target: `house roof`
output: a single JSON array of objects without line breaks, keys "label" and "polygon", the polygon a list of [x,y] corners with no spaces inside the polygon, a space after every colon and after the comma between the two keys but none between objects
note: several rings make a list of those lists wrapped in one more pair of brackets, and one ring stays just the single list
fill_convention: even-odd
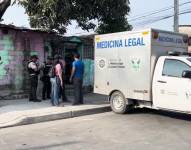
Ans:
[{"label": "house roof", "polygon": [[3,24],[0,23],[0,29],[16,30],[18,31],[25,32],[29,31],[30,32],[36,32],[48,34],[52,34],[56,35],[55,39],[56,41],[58,37],[60,41],[66,42],[79,43],[89,40],[87,41],[92,40],[93,40],[95,35],[95,34],[86,35],[76,36],[68,36],[60,35],[53,31],[51,32],[52,31],[47,32],[49,31],[45,31],[41,29],[28,28],[24,27],[18,27],[14,25],[10,24],[9,25]]},{"label": "house roof", "polygon": [[7,29],[17,30],[25,32],[23,31],[27,31],[39,32],[44,33],[55,33],[52,31],[47,31],[40,29],[29,28],[23,27],[18,27],[14,25],[10,24],[8,25],[4,24],[0,24],[0,28]]}]

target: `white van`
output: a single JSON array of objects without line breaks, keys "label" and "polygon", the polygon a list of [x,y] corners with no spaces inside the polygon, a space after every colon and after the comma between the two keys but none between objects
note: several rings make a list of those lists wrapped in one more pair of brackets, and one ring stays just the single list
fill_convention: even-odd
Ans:
[{"label": "white van", "polygon": [[191,58],[187,52],[188,48],[188,39],[187,35],[154,29],[145,29],[145,30],[129,32],[124,32],[100,35],[95,35],[95,71],[94,92],[101,94],[108,95],[112,110],[117,113],[125,113],[129,108],[136,107],[147,107],[157,109],[164,109],[188,113],[191,113]]}]

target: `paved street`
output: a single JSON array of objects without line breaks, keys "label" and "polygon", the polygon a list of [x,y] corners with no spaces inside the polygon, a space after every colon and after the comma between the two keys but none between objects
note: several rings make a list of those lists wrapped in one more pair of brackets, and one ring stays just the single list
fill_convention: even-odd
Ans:
[{"label": "paved street", "polygon": [[141,110],[140,109],[125,115],[118,115],[111,112],[95,115],[80,117],[69,119],[50,122],[36,124],[3,129],[0,129],[0,149],[3,150],[126,150],[174,150],[191,150],[191,116],[185,115],[171,114],[162,112],[158,112],[145,109]]}]

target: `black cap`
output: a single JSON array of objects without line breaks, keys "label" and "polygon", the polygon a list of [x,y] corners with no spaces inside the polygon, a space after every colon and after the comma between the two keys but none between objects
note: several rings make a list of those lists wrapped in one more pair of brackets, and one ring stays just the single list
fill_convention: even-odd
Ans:
[{"label": "black cap", "polygon": [[53,60],[53,57],[49,56],[46,58],[49,60]]},{"label": "black cap", "polygon": [[38,56],[37,55],[33,55],[29,58],[34,59],[34,58],[38,59]]}]

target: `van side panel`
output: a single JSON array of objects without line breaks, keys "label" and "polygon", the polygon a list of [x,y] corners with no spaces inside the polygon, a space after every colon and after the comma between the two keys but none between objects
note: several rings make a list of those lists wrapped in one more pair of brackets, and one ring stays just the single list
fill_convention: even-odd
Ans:
[{"label": "van side panel", "polygon": [[151,38],[150,30],[143,30],[145,31],[133,32],[125,32],[109,34],[101,35],[97,35],[95,38],[95,73],[94,92],[97,93],[104,94],[108,95],[112,90],[118,90],[122,92],[125,96],[127,98],[137,99],[149,101],[150,99],[150,59],[151,53],[150,48],[151,50],[150,36]]}]

